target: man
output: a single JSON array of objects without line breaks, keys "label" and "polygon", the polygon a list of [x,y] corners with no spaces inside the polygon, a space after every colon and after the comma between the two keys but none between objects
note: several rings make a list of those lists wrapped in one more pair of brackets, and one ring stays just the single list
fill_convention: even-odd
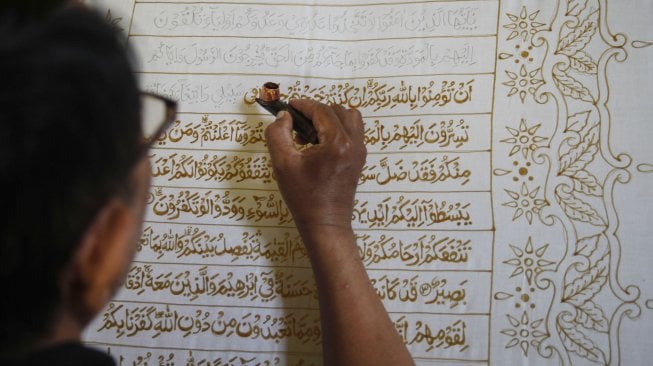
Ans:
[{"label": "man", "polygon": [[[43,10],[43,2],[21,2],[29,11],[4,10],[0,17],[0,185],[5,188],[1,203],[6,214],[0,225],[0,279],[4,287],[1,315],[0,364],[49,365],[114,364],[110,357],[79,344],[81,331],[106,305],[120,285],[131,262],[142,225],[150,179],[150,169],[140,121],[148,118],[141,113],[141,98],[126,53],[111,28],[96,15],[78,5],[62,5],[49,2],[51,9]],[[292,140],[292,122],[288,113],[281,112],[265,132],[279,188],[291,212],[308,251],[318,287],[323,337],[324,362],[328,365],[400,365],[413,364],[408,353],[370,283],[358,254],[351,225],[354,195],[366,154],[363,142],[363,125],[360,113],[337,106],[328,106],[309,100],[292,101],[293,106],[313,120],[321,143],[299,152]],[[158,121],[162,129],[170,118]]]}]

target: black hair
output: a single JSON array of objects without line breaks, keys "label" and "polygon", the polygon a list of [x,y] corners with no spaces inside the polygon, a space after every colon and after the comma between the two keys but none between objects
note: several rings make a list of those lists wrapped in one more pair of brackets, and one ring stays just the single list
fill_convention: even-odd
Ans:
[{"label": "black hair", "polygon": [[0,204],[4,218],[0,219],[0,283],[3,288],[0,313],[0,353],[12,348],[29,346],[47,336],[62,298],[60,284],[63,270],[69,262],[84,231],[105,203],[123,187],[141,153],[139,95],[128,52],[118,34],[97,14],[81,6],[57,4],[40,13],[26,5],[24,9],[0,9],[0,185],[3,189]]}]

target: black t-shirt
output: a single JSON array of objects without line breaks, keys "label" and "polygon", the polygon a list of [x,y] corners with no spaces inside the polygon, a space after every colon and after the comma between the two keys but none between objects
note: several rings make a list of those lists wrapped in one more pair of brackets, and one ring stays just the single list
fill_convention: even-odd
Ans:
[{"label": "black t-shirt", "polygon": [[107,354],[91,348],[86,347],[79,343],[71,342],[44,349],[34,353],[29,354],[22,358],[18,359],[0,359],[0,365],[5,366],[55,366],[59,365],[74,366],[115,366],[114,360]]}]

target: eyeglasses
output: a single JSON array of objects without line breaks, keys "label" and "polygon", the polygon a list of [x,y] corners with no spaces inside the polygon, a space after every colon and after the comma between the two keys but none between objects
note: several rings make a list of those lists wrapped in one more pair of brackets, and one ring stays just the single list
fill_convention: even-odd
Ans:
[{"label": "eyeglasses", "polygon": [[144,145],[145,150],[148,150],[159,138],[168,127],[174,122],[177,111],[177,102],[164,96],[148,92],[141,92],[141,121]]}]

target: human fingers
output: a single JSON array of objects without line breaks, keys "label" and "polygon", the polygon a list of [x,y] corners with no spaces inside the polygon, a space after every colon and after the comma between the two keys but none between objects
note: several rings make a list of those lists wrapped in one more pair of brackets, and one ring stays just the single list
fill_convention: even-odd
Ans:
[{"label": "human fingers", "polygon": [[352,109],[348,109],[340,105],[332,105],[331,107],[339,118],[342,123],[343,127],[353,141],[359,142],[363,140],[364,131],[364,127],[363,123],[362,116],[358,110]]},{"label": "human fingers", "polygon": [[302,135],[297,133],[297,134],[294,135],[294,140],[296,144],[302,145],[306,145],[310,143],[310,141],[306,140]]},{"label": "human fingers", "polygon": [[325,104],[309,99],[303,99],[299,100],[294,100],[290,101],[290,105],[310,119],[311,119],[318,134],[318,139],[321,143],[330,142],[336,140],[338,136],[344,134],[345,131],[339,118],[331,108]]},{"label": "human fingers", "polygon": [[277,116],[276,120],[265,129],[265,135],[268,149],[272,159],[273,164],[278,164],[286,160],[287,158],[298,154],[293,142],[292,131],[292,120],[290,114],[285,111],[281,111]]}]

